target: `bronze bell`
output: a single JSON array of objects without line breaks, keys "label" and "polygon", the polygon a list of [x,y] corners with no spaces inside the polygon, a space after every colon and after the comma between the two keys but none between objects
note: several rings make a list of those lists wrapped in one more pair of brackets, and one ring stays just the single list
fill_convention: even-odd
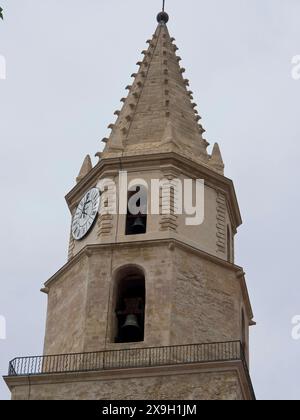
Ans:
[{"label": "bronze bell", "polygon": [[142,217],[137,217],[134,221],[134,222],[131,227],[131,232],[134,234],[140,234],[145,233],[145,222]]},{"label": "bronze bell", "polygon": [[127,342],[134,342],[141,341],[141,337],[142,331],[139,325],[137,317],[135,314],[130,314],[126,316],[126,318],[125,322],[123,325],[120,330],[120,337],[122,341]]},{"label": "bronze bell", "polygon": [[140,329],[137,318],[138,317],[134,314],[130,314],[128,315],[127,316],[125,322],[121,328],[123,329],[128,328],[136,328]]}]

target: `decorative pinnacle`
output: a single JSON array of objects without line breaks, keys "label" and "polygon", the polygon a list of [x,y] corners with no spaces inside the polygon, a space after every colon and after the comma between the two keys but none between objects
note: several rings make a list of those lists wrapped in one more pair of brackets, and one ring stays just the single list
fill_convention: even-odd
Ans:
[{"label": "decorative pinnacle", "polygon": [[157,15],[157,19],[158,23],[163,24],[167,24],[167,23],[169,20],[169,16],[165,11],[165,0],[163,0],[162,12],[161,12]]}]

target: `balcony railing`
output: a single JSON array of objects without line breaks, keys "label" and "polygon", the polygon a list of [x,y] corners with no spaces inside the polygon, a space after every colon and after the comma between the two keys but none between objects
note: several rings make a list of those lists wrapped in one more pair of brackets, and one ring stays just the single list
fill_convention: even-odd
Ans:
[{"label": "balcony railing", "polygon": [[136,348],[132,349],[112,350],[88,353],[66,354],[43,356],[37,356],[17,358],[13,359],[9,364],[8,376],[22,376],[97,371],[117,369],[136,368],[152,367],[185,364],[217,362],[241,361],[244,367],[253,397],[255,397],[242,345],[239,341],[228,342],[185,345],[162,347]]}]

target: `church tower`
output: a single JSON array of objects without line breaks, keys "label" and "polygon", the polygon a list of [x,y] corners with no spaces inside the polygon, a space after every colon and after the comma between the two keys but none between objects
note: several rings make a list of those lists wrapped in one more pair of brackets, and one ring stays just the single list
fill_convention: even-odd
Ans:
[{"label": "church tower", "polygon": [[[48,297],[44,355],[15,359],[10,362],[8,375],[5,379],[15,399],[164,399],[255,400],[249,372],[249,328],[254,322],[243,269],[234,262],[234,237],[242,221],[233,184],[224,174],[224,165],[218,144],[214,145],[210,154],[196,105],[177,52],[177,47],[167,28],[168,16],[163,10],[157,17],[158,25],[153,36],[149,39],[131,85],[127,86],[128,96],[121,99],[122,107],[115,112],[116,120],[110,126],[110,137],[103,139],[105,149],[97,154],[99,161],[93,168],[89,155],[85,159],[74,188],[65,196],[72,218],[68,261],[41,289]],[[196,200],[198,216],[193,218],[182,203],[191,194],[195,197],[198,192],[200,199]]]}]

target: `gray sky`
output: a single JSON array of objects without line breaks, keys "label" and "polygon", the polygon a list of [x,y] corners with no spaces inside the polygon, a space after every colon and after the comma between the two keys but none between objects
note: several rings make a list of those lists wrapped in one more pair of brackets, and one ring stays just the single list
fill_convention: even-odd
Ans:
[{"label": "gray sky", "polygon": [[[63,196],[70,190],[85,155],[100,150],[100,140],[108,134],[107,125],[115,119],[113,112],[117,109],[142,51],[156,26],[155,17],[161,6],[161,0],[0,0],[0,4],[5,10],[5,21],[0,23],[0,52],[7,60],[7,80],[0,80],[0,187],[1,191],[0,292],[0,314],[7,319],[7,340],[0,340],[0,372],[5,375],[9,360],[16,356],[41,354],[43,341],[47,297],[39,292],[41,285],[66,262],[70,217]],[[236,242],[236,263],[245,267],[257,326],[251,330],[251,366],[253,382],[258,398],[275,399],[300,399],[300,342],[291,339],[291,318],[300,313],[299,248],[299,227],[300,123],[299,118],[300,82],[291,78],[291,58],[300,54],[300,0],[167,0],[167,9],[170,15],[169,30],[175,38],[207,133],[206,138],[211,143],[219,141],[226,166],[226,175],[234,180],[244,221]],[[0,398],[8,398],[9,394],[1,380]]]}]

